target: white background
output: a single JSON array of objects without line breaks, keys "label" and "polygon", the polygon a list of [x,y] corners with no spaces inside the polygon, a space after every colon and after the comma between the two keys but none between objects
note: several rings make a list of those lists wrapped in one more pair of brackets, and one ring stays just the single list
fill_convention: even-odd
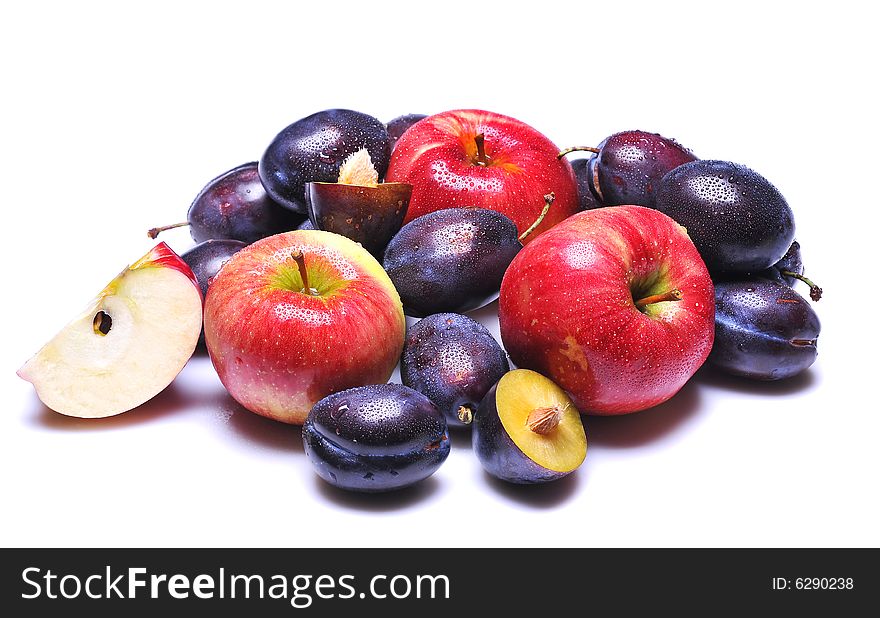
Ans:
[{"label": "white background", "polygon": [[[715,10],[709,3],[541,3],[531,10],[485,1],[433,3],[147,3],[139,10],[123,3],[5,3],[0,20],[2,219],[3,326],[0,427],[0,545],[268,546],[879,546],[878,465],[876,224],[878,207],[877,37],[863,3],[729,3]],[[366,497],[341,493],[323,484],[310,470],[297,429],[250,415],[228,398],[205,357],[194,358],[171,388],[138,410],[104,421],[79,421],[49,412],[13,372],[121,269],[149,249],[146,228],[180,220],[201,185],[222,171],[258,157],[279,129],[303,116],[330,107],[356,108],[386,120],[403,113],[477,107],[512,115],[537,127],[560,145],[594,144],[618,129],[641,128],[676,137],[701,157],[735,160],[759,170],[783,191],[795,212],[808,271],[827,291],[816,308],[823,322],[819,362],[805,375],[782,384],[755,384],[701,372],[675,399],[655,410],[625,418],[587,419],[588,459],[576,474],[549,487],[506,487],[483,474],[464,434],[455,433],[452,456],[431,480],[398,495]],[[193,244],[184,229],[164,237],[179,252]],[[478,314],[491,323],[492,309]]]}]

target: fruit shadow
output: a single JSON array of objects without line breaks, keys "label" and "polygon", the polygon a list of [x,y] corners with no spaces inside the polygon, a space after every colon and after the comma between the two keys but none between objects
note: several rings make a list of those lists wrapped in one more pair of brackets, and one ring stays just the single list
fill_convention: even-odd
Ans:
[{"label": "fruit shadow", "polygon": [[261,448],[280,451],[300,453],[304,453],[300,427],[283,423],[252,413],[242,406],[224,391],[223,395],[218,395],[214,405],[223,415],[224,425],[231,429],[231,433],[233,438]]},{"label": "fruit shadow", "polygon": [[485,481],[492,489],[510,500],[535,509],[549,509],[557,507],[566,502],[579,492],[579,487],[584,481],[587,472],[582,468],[560,479],[548,483],[527,485],[513,484],[498,479],[483,470],[483,477]]},{"label": "fruit shadow", "polygon": [[32,410],[32,423],[43,428],[59,431],[97,431],[119,429],[156,421],[187,409],[194,401],[193,397],[172,383],[157,395],[143,404],[124,413],[104,418],[81,418],[66,416],[52,410],[40,401],[36,394],[31,394],[33,403]]},{"label": "fruit shadow", "polygon": [[467,451],[472,452],[472,432],[469,427],[449,426],[448,431],[451,447],[453,449],[457,451]]},{"label": "fruit shadow", "polygon": [[711,366],[703,366],[694,378],[701,384],[715,388],[746,394],[764,396],[786,396],[816,388],[820,382],[821,378],[815,368],[811,368],[791,378],[774,381],[760,381],[726,374]]},{"label": "fruit shadow", "polygon": [[316,475],[312,475],[316,490],[323,497],[338,506],[363,512],[387,512],[405,509],[428,499],[438,491],[441,485],[437,478],[432,476],[416,484],[399,490],[382,493],[362,493],[352,492],[335,487],[324,481]]},{"label": "fruit shadow", "polygon": [[636,413],[617,416],[582,416],[588,441],[588,461],[589,459],[589,446],[620,448],[636,447],[655,442],[670,434],[696,416],[700,412],[701,397],[700,392],[701,386],[692,379],[671,399],[655,407]]}]

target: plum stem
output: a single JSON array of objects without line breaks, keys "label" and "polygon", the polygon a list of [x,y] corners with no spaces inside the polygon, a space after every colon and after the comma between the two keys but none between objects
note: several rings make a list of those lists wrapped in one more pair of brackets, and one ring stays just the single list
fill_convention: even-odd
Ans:
[{"label": "plum stem", "polygon": [[537,408],[531,411],[528,416],[526,423],[529,429],[533,432],[542,435],[547,435],[559,425],[564,409],[560,408],[558,404],[553,406]]},{"label": "plum stem", "polygon": [[483,166],[487,166],[489,162],[489,158],[486,153],[485,148],[485,137],[483,133],[480,133],[475,136],[474,140],[476,145],[477,151],[477,157],[476,164]]},{"label": "plum stem", "polygon": [[545,217],[550,207],[555,200],[555,193],[551,191],[551,193],[544,195],[545,204],[538,218],[532,223],[530,227],[521,234],[518,239],[521,244],[541,223]]},{"label": "plum stem", "polygon": [[573,152],[583,151],[590,152],[595,154],[599,154],[600,149],[594,147],[582,146],[575,146],[564,149],[557,154],[557,159],[560,159],[569,154]]},{"label": "plum stem", "polygon": [[164,226],[151,228],[147,233],[149,238],[156,239],[159,234],[164,231],[172,229],[186,226],[190,225],[189,222],[183,222]]},{"label": "plum stem", "polygon": [[296,262],[303,285],[302,293],[314,296],[318,295],[316,290],[310,286],[306,267],[304,254],[299,250],[290,257]]},{"label": "plum stem", "polygon": [[790,342],[792,346],[799,347],[804,347],[815,346],[818,340],[814,339],[809,340],[807,339],[792,339]]},{"label": "plum stem", "polygon": [[635,301],[636,307],[641,308],[653,303],[672,301],[680,301],[683,297],[682,291],[676,288],[663,293],[651,295]]},{"label": "plum stem", "polygon": [[473,409],[469,406],[465,405],[461,405],[458,409],[457,414],[459,420],[466,425],[471,424],[473,420]]},{"label": "plum stem", "polygon": [[822,288],[817,285],[808,278],[801,274],[790,271],[780,271],[783,276],[792,277],[801,281],[808,285],[810,289],[810,298],[814,301],[818,301],[821,299],[823,292]]}]

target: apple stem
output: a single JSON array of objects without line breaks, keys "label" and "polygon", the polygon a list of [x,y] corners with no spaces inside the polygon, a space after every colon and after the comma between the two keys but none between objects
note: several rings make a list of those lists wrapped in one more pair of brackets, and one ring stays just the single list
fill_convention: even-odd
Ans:
[{"label": "apple stem", "polygon": [[600,149],[594,147],[582,146],[575,146],[564,149],[557,154],[557,159],[560,159],[569,154],[573,152],[583,151],[590,152],[595,154],[599,154]]},{"label": "apple stem", "polygon": [[664,293],[652,295],[643,298],[636,301],[635,302],[636,307],[641,308],[647,305],[661,302],[674,301],[680,301],[683,297],[682,291],[676,288]]},{"label": "apple stem", "polygon": [[550,207],[555,200],[555,193],[551,191],[551,193],[544,195],[545,204],[542,211],[537,219],[532,223],[530,227],[521,234],[518,239],[521,243],[539,226],[545,217]]},{"label": "apple stem", "polygon": [[474,139],[477,149],[477,159],[476,164],[483,166],[487,166],[489,162],[489,158],[485,151],[485,137],[483,133],[479,133],[481,134],[476,135]]},{"label": "apple stem", "polygon": [[149,238],[156,239],[159,234],[164,231],[189,225],[189,222],[183,222],[174,224],[158,227],[151,228],[147,233]]},{"label": "apple stem", "polygon": [[554,406],[537,408],[531,411],[528,416],[526,423],[529,429],[533,432],[542,435],[547,435],[559,425],[564,409],[559,407],[559,404]]},{"label": "apple stem", "polygon": [[781,275],[795,278],[807,284],[810,288],[810,298],[814,301],[818,301],[821,299],[823,292],[822,288],[817,285],[808,278],[801,274],[790,271],[781,271]]},{"label": "apple stem", "polygon": [[459,420],[466,425],[472,424],[473,418],[473,409],[469,406],[463,405],[459,407],[457,414]]},{"label": "apple stem", "polygon": [[308,273],[306,267],[304,254],[299,250],[290,257],[296,262],[301,278],[303,286],[302,293],[314,296],[317,295],[317,291],[309,285]]}]

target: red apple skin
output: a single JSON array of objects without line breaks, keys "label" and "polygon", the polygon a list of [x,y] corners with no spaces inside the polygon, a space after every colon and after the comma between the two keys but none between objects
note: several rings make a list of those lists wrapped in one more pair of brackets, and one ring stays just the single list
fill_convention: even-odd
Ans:
[{"label": "red apple skin", "polygon": [[[364,248],[343,236],[321,231],[293,231],[264,238],[234,254],[210,285],[205,305],[205,339],[209,355],[222,382],[234,399],[252,412],[287,423],[302,424],[313,404],[329,394],[357,386],[386,383],[399,359],[405,335],[405,320],[399,295],[379,263]],[[334,293],[313,297],[278,283],[277,276],[289,278],[298,271],[291,256],[302,251],[312,287],[323,288],[321,278],[337,287]]]},{"label": "red apple skin", "polygon": [[180,272],[186,276],[194,285],[199,291],[199,295],[204,304],[204,298],[201,291],[201,288],[192,270],[181,257],[177,254],[164,242],[158,242],[150,251],[129,267],[131,271],[139,268],[156,267],[164,267],[171,268]]},{"label": "red apple skin", "polygon": [[[516,366],[532,369],[554,380],[569,393],[580,412],[601,415],[625,414],[650,408],[672,397],[706,360],[714,340],[714,290],[708,271],[684,228],[658,211],[638,206],[615,206],[580,212],[544,234],[520,252],[509,267],[502,282],[499,309],[500,332],[506,349]],[[682,292],[682,300],[647,305],[645,314],[636,307],[634,296],[641,298],[677,288]],[[640,287],[657,278],[647,289]]]},{"label": "red apple skin", "polygon": [[[441,209],[457,207],[478,207],[492,209],[507,215],[522,233],[537,220],[545,204],[543,196],[553,191],[556,199],[540,226],[525,239],[527,243],[579,210],[576,178],[568,160],[556,158],[559,150],[548,138],[527,124],[507,116],[480,110],[455,110],[429,116],[411,127],[401,136],[392,153],[385,181],[413,184],[413,192],[404,224],[422,215]],[[483,133],[488,165],[479,165],[475,136]]]}]

